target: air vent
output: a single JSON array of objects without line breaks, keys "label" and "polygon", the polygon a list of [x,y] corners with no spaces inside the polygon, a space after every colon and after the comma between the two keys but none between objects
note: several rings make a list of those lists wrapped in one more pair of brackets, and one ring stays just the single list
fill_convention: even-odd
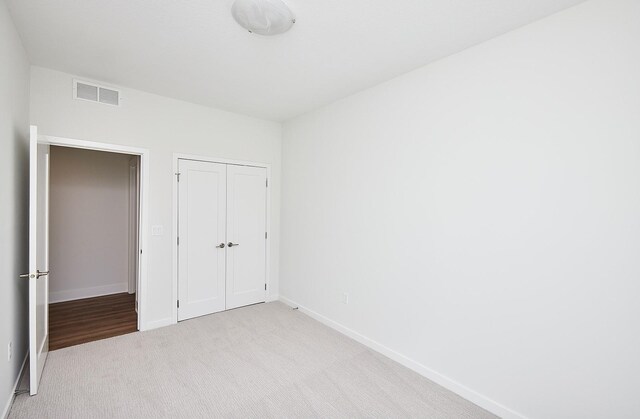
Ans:
[{"label": "air vent", "polygon": [[97,102],[110,105],[119,106],[120,102],[120,91],[100,86],[95,84],[82,81],[74,80],[74,98],[82,100]]}]

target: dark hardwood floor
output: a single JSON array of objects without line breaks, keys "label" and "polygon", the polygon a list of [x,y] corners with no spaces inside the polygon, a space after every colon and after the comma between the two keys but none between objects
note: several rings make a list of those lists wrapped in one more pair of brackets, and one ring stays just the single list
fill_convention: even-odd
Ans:
[{"label": "dark hardwood floor", "polygon": [[78,300],[49,304],[49,350],[53,350],[125,334],[137,331],[137,314],[135,310],[135,294],[122,293]]}]

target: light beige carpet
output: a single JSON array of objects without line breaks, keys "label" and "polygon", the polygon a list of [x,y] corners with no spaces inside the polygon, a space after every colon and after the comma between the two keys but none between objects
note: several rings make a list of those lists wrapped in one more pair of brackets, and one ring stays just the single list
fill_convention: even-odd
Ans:
[{"label": "light beige carpet", "polygon": [[403,417],[440,418],[494,418],[492,414],[393,361],[279,302],[238,309],[186,321],[177,325],[142,333],[135,333],[50,352],[38,396],[18,395],[9,418],[263,418],[346,418],[363,417],[398,418]]}]

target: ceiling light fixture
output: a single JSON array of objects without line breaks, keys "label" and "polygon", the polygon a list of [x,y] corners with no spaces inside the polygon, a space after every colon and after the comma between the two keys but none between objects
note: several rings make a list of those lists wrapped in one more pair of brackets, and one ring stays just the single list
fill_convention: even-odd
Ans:
[{"label": "ceiling light fixture", "polygon": [[292,12],[282,0],[235,0],[231,9],[231,13],[238,24],[252,33],[263,35],[275,35],[286,32],[292,27],[295,22],[295,17]]}]

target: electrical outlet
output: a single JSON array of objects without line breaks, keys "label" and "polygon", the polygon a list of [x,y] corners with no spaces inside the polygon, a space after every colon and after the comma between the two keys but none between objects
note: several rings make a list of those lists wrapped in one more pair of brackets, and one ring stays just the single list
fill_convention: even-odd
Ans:
[{"label": "electrical outlet", "polygon": [[349,302],[349,294],[347,293],[343,293],[342,298],[342,303],[344,304],[348,304]]},{"label": "electrical outlet", "polygon": [[7,354],[8,358],[8,361],[11,361],[12,357],[12,342],[9,342],[8,345],[8,350]]}]

